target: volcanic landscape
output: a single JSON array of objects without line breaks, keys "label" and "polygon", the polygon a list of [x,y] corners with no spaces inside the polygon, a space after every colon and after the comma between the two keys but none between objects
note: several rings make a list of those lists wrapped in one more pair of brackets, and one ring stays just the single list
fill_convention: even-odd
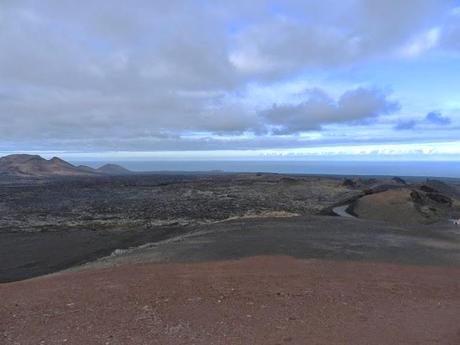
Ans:
[{"label": "volcanic landscape", "polygon": [[4,344],[368,344],[460,344],[460,226],[454,223],[460,218],[460,181],[455,179],[290,175],[262,173],[133,173],[112,164],[100,169],[74,166],[57,158],[46,160],[37,156],[18,155],[0,159],[0,340]]}]

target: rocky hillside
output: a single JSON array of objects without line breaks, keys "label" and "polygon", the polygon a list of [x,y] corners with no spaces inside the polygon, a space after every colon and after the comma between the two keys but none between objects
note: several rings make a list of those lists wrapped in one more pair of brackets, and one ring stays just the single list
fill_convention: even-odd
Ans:
[{"label": "rocky hillside", "polygon": [[94,173],[80,169],[61,159],[56,157],[47,160],[38,155],[16,154],[15,155],[11,155],[0,158],[0,174],[22,177],[37,177],[60,176],[81,176],[94,175]]},{"label": "rocky hillside", "polygon": [[57,157],[54,157],[48,160],[38,155],[18,154],[0,157],[0,175],[3,175],[17,177],[47,177],[70,176],[89,176],[112,175],[120,175],[129,174],[130,171],[120,166],[112,164],[108,164],[98,169],[94,169],[86,166],[75,166]]}]

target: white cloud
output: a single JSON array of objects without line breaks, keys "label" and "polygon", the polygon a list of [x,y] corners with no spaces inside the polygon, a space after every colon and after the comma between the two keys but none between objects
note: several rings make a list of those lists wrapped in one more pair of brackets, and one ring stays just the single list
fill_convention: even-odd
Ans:
[{"label": "white cloud", "polygon": [[[81,160],[94,161],[108,159],[122,161],[181,160],[206,160],[210,161],[233,160],[282,160],[297,159],[312,160],[331,159],[338,160],[342,159],[353,160],[359,160],[376,159],[393,161],[401,158],[406,160],[410,157],[420,160],[431,160],[436,159],[457,161],[460,154],[460,141],[450,141],[448,142],[411,143],[399,143],[387,144],[383,143],[363,145],[321,146],[297,148],[287,148],[240,150],[231,150],[227,149],[213,150],[151,151],[113,151],[93,152],[43,151],[25,151],[31,154],[40,154],[49,158],[58,155],[70,160],[83,161]],[[2,151],[0,156],[11,154],[11,151]]]},{"label": "white cloud", "polygon": [[427,31],[420,35],[414,40],[402,49],[401,52],[403,56],[411,58],[419,56],[429,50],[436,47],[438,45],[441,35],[441,28],[436,27]]}]

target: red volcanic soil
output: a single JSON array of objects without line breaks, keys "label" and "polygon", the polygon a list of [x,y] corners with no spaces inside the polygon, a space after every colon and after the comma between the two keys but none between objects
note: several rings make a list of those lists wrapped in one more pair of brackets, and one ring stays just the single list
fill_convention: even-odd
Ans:
[{"label": "red volcanic soil", "polygon": [[316,260],[301,260],[285,257],[257,257],[237,261],[185,264],[140,264],[65,273],[19,282],[0,285],[0,344],[9,344],[249,344],[460,344],[460,268],[410,266],[370,263],[340,262]]}]

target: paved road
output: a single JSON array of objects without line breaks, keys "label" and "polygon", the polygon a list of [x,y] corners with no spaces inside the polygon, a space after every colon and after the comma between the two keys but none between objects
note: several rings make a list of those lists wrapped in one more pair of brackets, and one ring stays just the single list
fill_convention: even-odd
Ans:
[{"label": "paved road", "polygon": [[333,212],[337,215],[341,217],[352,218],[357,218],[347,212],[347,208],[351,205],[346,204],[348,205],[344,205],[333,208]]}]

